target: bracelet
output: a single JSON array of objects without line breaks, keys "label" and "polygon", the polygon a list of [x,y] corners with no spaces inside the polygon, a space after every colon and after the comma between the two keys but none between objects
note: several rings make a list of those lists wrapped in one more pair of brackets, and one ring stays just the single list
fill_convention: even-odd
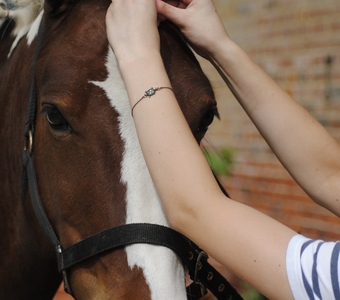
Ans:
[{"label": "bracelet", "polygon": [[163,89],[168,89],[172,91],[173,91],[173,89],[169,87],[159,87],[155,88],[151,88],[146,91],[145,92],[145,93],[142,98],[141,98],[135,103],[131,109],[131,114],[133,118],[133,111],[137,104],[143,100],[143,99],[148,97],[149,98],[155,95],[157,91],[159,91]]}]

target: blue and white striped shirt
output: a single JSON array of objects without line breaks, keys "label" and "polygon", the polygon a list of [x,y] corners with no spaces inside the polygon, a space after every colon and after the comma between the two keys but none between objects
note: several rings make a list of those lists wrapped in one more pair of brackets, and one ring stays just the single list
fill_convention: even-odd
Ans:
[{"label": "blue and white striped shirt", "polygon": [[326,242],[319,240],[310,240],[300,235],[296,235],[292,239],[289,244],[287,251],[287,272],[290,285],[295,299],[300,300],[308,299],[313,300],[321,299],[324,300],[340,300],[340,280],[339,276],[340,268],[340,262],[339,258],[340,250],[340,242]]}]

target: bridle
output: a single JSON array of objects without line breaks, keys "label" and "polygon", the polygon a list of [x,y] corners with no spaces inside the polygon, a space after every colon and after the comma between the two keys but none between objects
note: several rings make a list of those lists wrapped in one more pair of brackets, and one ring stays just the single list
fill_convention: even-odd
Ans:
[{"label": "bridle", "polygon": [[33,153],[34,133],[37,101],[35,75],[36,71],[36,65],[42,42],[43,21],[42,19],[36,40],[28,106],[24,131],[27,143],[22,155],[23,169],[23,198],[25,197],[27,188],[29,189],[32,205],[38,221],[49,241],[56,251],[58,262],[58,270],[63,276],[65,291],[72,294],[72,290],[68,277],[68,270],[73,266],[101,253],[122,248],[126,246],[138,243],[157,245],[166,247],[174,251],[182,261],[183,265],[187,267],[190,276],[193,282],[187,289],[187,297],[191,300],[199,299],[205,295],[208,289],[214,294],[217,299],[230,299],[241,300],[242,298],[223,276],[214,268],[208,262],[208,255],[196,245],[181,234],[167,227],[154,224],[127,224],[109,229],[89,237],[65,249],[63,247],[47,216],[41,200],[34,166]]}]

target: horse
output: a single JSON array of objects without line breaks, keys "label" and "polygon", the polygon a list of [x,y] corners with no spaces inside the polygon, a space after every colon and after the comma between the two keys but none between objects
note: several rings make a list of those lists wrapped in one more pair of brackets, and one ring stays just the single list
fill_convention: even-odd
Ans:
[{"label": "horse", "polygon": [[[42,204],[51,223],[63,247],[67,248],[90,236],[106,229],[133,223],[148,223],[169,226],[142,155],[130,110],[128,98],[114,55],[108,44],[105,28],[105,16],[110,0],[50,0],[40,1],[16,0],[14,9],[8,9],[4,0],[0,0],[0,181],[0,234],[1,238],[0,253],[2,260],[0,271],[0,299],[52,299],[61,282],[55,250],[50,244],[36,218],[30,195],[23,183],[21,154],[25,148],[31,147]],[[73,296],[77,299],[186,299],[184,267],[176,254],[171,249],[154,245],[137,244],[98,254],[72,267],[68,273]],[[217,114],[216,102],[210,82],[204,74],[196,58],[174,25],[165,21],[159,27],[162,57],[178,102],[198,143]],[[37,101],[35,110],[33,146],[23,134],[31,87],[31,81],[34,87]]]}]

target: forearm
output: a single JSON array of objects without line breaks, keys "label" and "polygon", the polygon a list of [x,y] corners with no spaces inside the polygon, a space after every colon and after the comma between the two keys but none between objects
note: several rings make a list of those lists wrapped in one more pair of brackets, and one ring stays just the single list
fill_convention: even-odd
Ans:
[{"label": "forearm", "polygon": [[[134,119],[143,153],[152,177],[170,220],[172,216],[180,213],[186,204],[186,199],[207,199],[219,190],[217,185],[211,174],[210,169],[180,109],[174,94],[171,90],[163,89],[150,98],[143,99],[134,109]],[[146,90],[152,87],[171,87],[160,56],[154,55],[149,62],[137,62],[120,65],[120,67],[132,106],[138,101]],[[148,77],[135,70],[140,70],[147,66]],[[189,186],[198,186],[193,191]]]},{"label": "forearm", "polygon": [[220,43],[213,54],[214,58],[212,62],[219,70],[222,76],[236,97],[276,155],[294,178],[314,200],[339,215],[340,211],[337,199],[340,192],[340,188],[330,189],[329,186],[340,186],[333,183],[340,178],[340,149],[338,144],[320,124],[303,108],[283,90],[235,44],[230,41]]},{"label": "forearm", "polygon": [[[285,267],[285,253],[289,241],[295,233],[281,224],[250,208],[226,198],[221,192],[200,149],[191,132],[172,92],[168,90],[162,90],[152,97],[143,99],[135,108],[134,117],[142,150],[152,177],[165,209],[168,218],[172,226],[190,238],[223,264],[252,284],[258,287],[265,294],[283,299],[289,299],[291,295],[287,279]],[[122,72],[132,106],[141,97],[141,93],[150,87],[169,86],[168,78],[162,66],[154,66],[155,59],[149,66],[147,77],[135,71],[143,67],[137,63],[121,66]]]}]

